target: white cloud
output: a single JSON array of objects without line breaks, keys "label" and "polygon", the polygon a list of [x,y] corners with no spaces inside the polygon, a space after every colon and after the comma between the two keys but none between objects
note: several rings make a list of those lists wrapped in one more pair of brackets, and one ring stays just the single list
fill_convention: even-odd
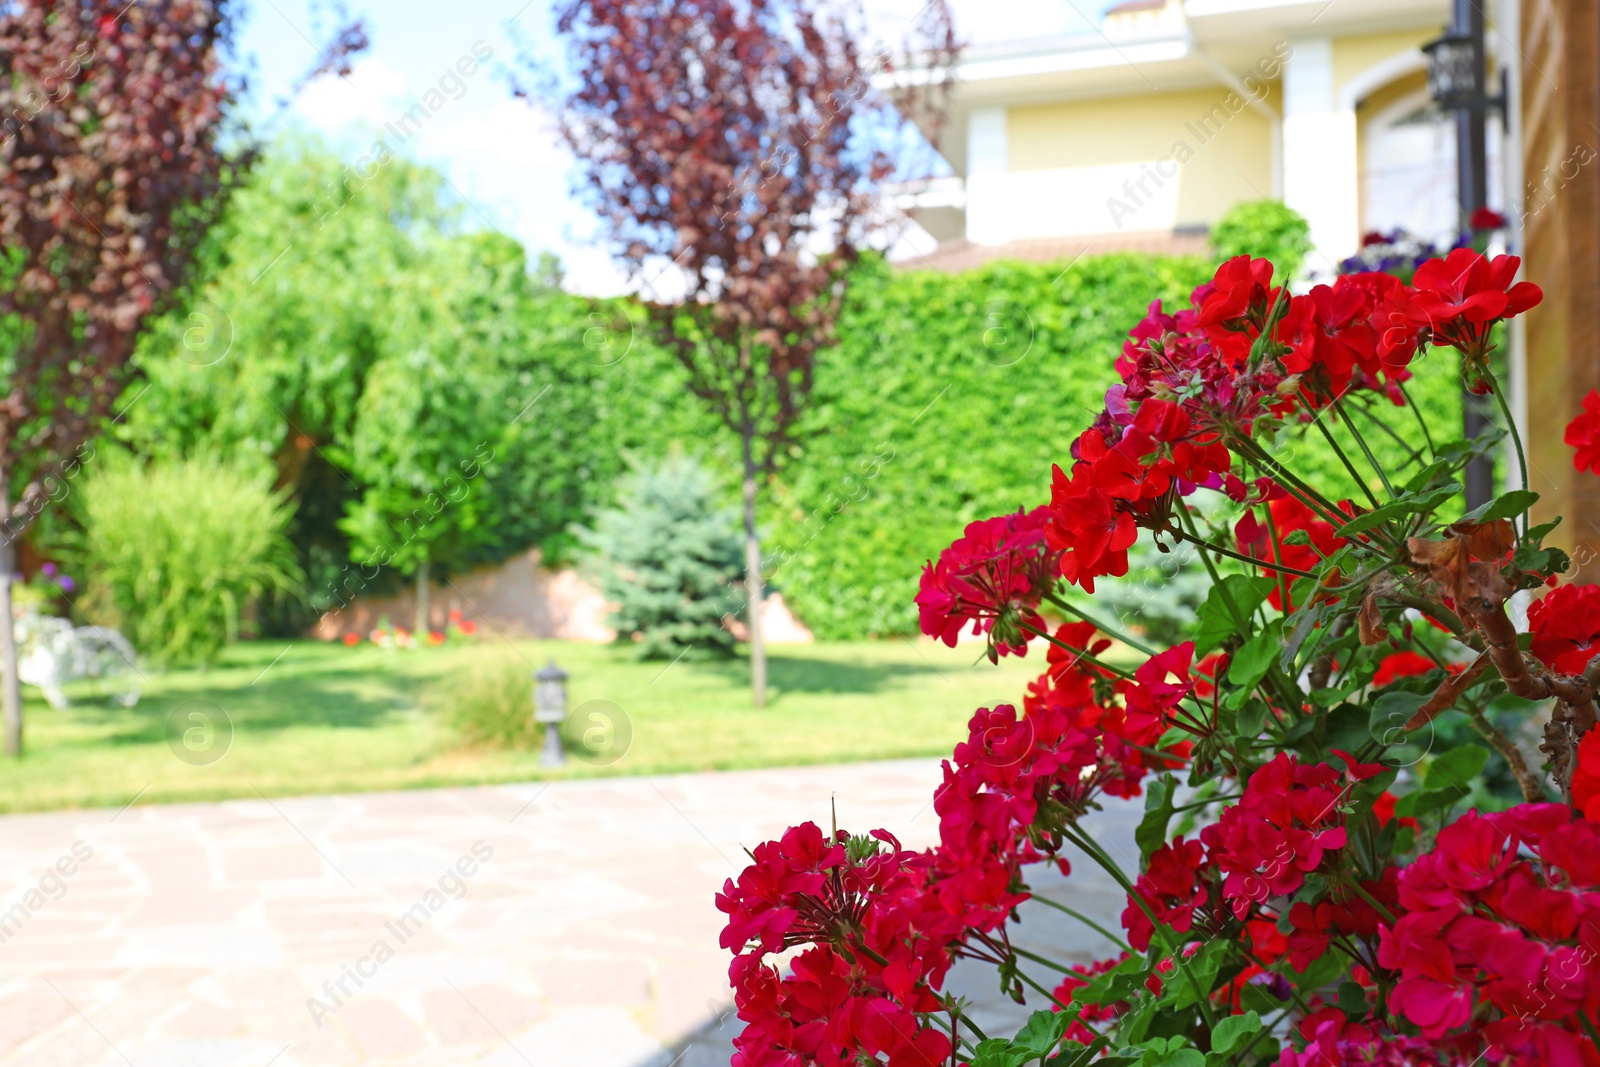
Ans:
[{"label": "white cloud", "polygon": [[359,124],[380,125],[389,119],[405,96],[405,79],[396,69],[374,55],[359,59],[347,77],[324,76],[315,80],[300,91],[293,103],[293,111],[313,128],[330,135],[338,135]]}]

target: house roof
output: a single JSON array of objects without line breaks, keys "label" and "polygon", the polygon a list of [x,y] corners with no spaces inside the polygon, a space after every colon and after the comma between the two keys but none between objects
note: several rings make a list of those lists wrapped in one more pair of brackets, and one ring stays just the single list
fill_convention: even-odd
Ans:
[{"label": "house roof", "polygon": [[944,241],[932,252],[907,256],[897,260],[895,265],[901,270],[935,270],[952,274],[972,269],[994,260],[1006,259],[1030,262],[1070,262],[1084,255],[1117,252],[1136,252],[1161,255],[1209,255],[1209,238],[1206,234],[1168,231],[1076,236],[1023,240],[1000,245],[980,245],[964,239]]}]

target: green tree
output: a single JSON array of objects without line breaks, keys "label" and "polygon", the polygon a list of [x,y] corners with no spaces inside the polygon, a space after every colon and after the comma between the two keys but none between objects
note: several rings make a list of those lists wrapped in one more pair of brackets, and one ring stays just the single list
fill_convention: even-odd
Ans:
[{"label": "green tree", "polygon": [[578,530],[581,542],[590,549],[603,594],[618,605],[612,618],[619,642],[633,644],[640,658],[673,658],[682,655],[725,656],[733,653],[734,640],[722,621],[736,606],[729,587],[742,573],[743,544],[735,515],[723,506],[716,480],[699,462],[678,452],[657,463],[636,463],[618,485],[617,504],[598,513],[592,527]]},{"label": "green tree", "polygon": [[[276,470],[276,483],[294,496],[294,511],[289,533],[313,591],[330,587],[348,559],[347,539],[337,524],[362,487],[331,459],[333,449],[349,440],[372,368],[387,351],[397,284],[427,266],[428,247],[455,222],[442,198],[443,180],[428,168],[381,154],[348,164],[315,138],[292,133],[268,148],[212,234],[205,251],[205,281],[181,310],[159,321],[140,344],[134,360],[148,387],[130,389],[119,435],[146,456],[181,456],[206,447],[223,454],[256,457]],[[309,621],[306,603],[285,602],[272,615],[280,627],[299,628]]]},{"label": "green tree", "polygon": [[[465,231],[441,177],[431,169],[377,152],[350,164],[315,138],[290,134],[267,151],[206,247],[206,280],[185,308],[161,320],[136,355],[148,387],[131,389],[120,428],[123,439],[142,455],[181,456],[200,448],[263,458],[296,506],[290,533],[311,588],[308,599],[282,601],[268,619],[278,631],[294,631],[364,590],[389,588],[393,572],[416,575],[424,560],[435,575],[539,545],[553,559],[573,550],[570,526],[603,500],[623,466],[619,449],[659,453],[670,439],[698,435],[705,419],[680,401],[682,373],[672,358],[632,329],[638,314],[622,301],[592,301],[532,279],[522,247],[497,235]],[[556,279],[560,271],[545,258],[538,277]],[[459,482],[444,479],[453,471],[472,491],[463,507]],[[388,567],[370,565],[388,551]]]}]

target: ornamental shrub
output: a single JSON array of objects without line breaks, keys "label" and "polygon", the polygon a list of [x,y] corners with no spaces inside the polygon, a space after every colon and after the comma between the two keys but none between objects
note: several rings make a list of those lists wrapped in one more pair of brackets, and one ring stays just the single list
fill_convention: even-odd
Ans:
[{"label": "ornamental shrub", "polygon": [[731,588],[743,572],[743,544],[734,513],[722,505],[717,481],[698,461],[677,451],[658,462],[634,462],[619,484],[616,504],[598,513],[591,528],[577,530],[577,537],[590,551],[589,565],[607,599],[616,605],[611,618],[619,643],[631,643],[637,655],[644,659],[732,655],[734,636],[722,625],[724,616],[738,612],[738,600]]},{"label": "ornamental shrub", "polygon": [[[1467,384],[1508,407],[1489,359],[1496,326],[1540,302],[1538,286],[1514,280],[1520,261],[1461,249],[1419,267],[1412,285],[1378,272],[1346,276],[1298,297],[1275,285],[1270,261],[1232,258],[1180,308],[1151,307],[1107,358],[1111,388],[1057,453],[1046,502],[975,521],[924,569],[915,603],[923,632],[953,645],[962,629],[986,637],[991,659],[1043,647],[1044,671],[1017,703],[976,710],[931,802],[940,819],[938,844],[917,853],[884,828],[863,836],[806,823],[754,849],[751,864],[717,896],[740,1020],[734,1065],[1061,1065],[1502,1065],[1600,1065],[1600,732],[1594,731],[1600,648],[1600,586],[1567,586],[1535,603],[1520,634],[1507,601],[1551,584],[1570,562],[1527,517],[1538,494],[1518,487],[1463,515],[1459,475],[1475,456],[1500,446],[1501,430],[1472,441],[1405,404],[1410,433],[1385,423],[1406,448],[1386,461],[1360,404],[1390,405],[1429,348],[1457,350]],[[1125,888],[1120,933],[1089,924],[1118,950],[1103,961],[1069,966],[1012,945],[1034,867],[1052,862],[1069,875],[1068,846]],[[1098,609],[1103,583],[1125,573],[1136,543],[1191,547],[1211,582],[1186,639],[1165,648],[1118,629]],[[1001,989],[1040,1008],[1015,1036],[980,1032],[943,985],[958,959],[995,964]],[[1124,867],[1084,824],[1104,798],[1146,797],[1134,864]],[[1335,491],[1287,444],[1310,432],[1378,483]],[[1567,430],[1580,470],[1600,462],[1600,392]],[[1504,760],[1521,797],[1467,811],[1493,751]],[[1543,763],[1526,757],[1489,711],[1541,718]],[[1433,748],[1434,721],[1466,724],[1458,744]]]},{"label": "ornamental shrub", "polygon": [[266,593],[300,594],[302,577],[285,532],[292,515],[284,493],[273,491],[270,472],[207,455],[146,465],[119,451],[101,450],[80,493],[71,498],[82,532],[69,543],[69,550],[85,581],[90,613],[122,630],[140,652],[163,664],[204,664],[214,661],[225,645],[238,637],[243,613]]},{"label": "ornamental shrub", "polygon": [[541,738],[541,727],[534,721],[532,699],[533,684],[531,671],[526,660],[519,656],[495,653],[479,655],[473,669],[454,672],[451,676],[430,688],[426,702],[462,741],[499,748],[528,749],[537,747]]},{"label": "ornamental shrub", "polygon": [[1279,200],[1261,199],[1237,203],[1221,217],[1211,232],[1211,243],[1217,258],[1225,260],[1243,254],[1261,256],[1273,262],[1279,271],[1279,281],[1297,279],[1312,245],[1309,221]]}]

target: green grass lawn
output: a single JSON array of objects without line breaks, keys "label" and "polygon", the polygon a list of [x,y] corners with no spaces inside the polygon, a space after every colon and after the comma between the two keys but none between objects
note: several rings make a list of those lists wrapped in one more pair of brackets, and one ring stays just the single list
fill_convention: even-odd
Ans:
[{"label": "green grass lawn", "polygon": [[[1042,650],[991,667],[974,644],[952,650],[927,641],[820,644],[778,648],[770,659],[771,697],[763,710],[750,707],[747,662],[638,662],[613,646],[527,641],[513,647],[490,637],[474,644],[399,652],[305,641],[244,643],[229,650],[220,664],[206,671],[146,672],[143,700],[130,710],[73,689],[74,706],[58,712],[25,686],[25,756],[0,762],[0,812],[257,796],[375,790],[605,774],[640,774],[948,754],[975,706],[1020,700],[1028,679],[1044,668]],[[553,773],[538,766],[538,751],[467,744],[437,710],[442,687],[462,684],[481,672],[543,666],[553,656],[569,673],[569,707],[600,699],[621,707],[632,729],[632,742],[616,762],[594,765],[575,761]],[[169,719],[218,710],[232,723],[233,737],[221,758],[204,765],[184,761],[169,746]],[[595,721],[574,721],[567,733],[578,743]],[[204,749],[204,733],[190,738]]]}]

